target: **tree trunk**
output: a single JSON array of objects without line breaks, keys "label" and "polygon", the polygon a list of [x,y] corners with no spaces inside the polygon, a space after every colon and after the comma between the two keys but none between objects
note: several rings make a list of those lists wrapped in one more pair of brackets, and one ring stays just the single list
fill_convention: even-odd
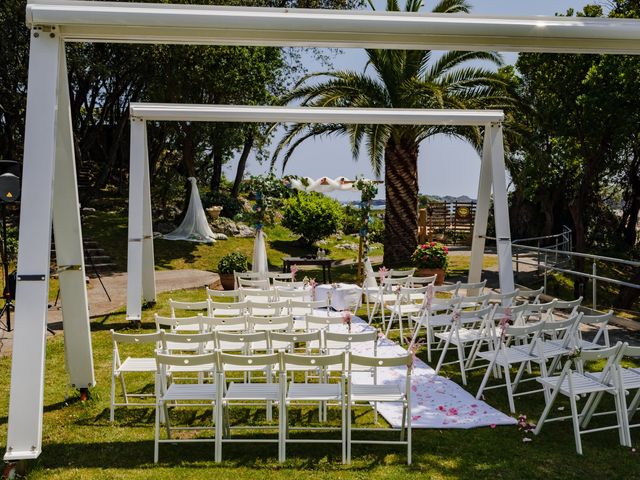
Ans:
[{"label": "tree trunk", "polygon": [[242,151],[237,168],[236,174],[234,182],[231,193],[231,197],[237,198],[239,194],[240,187],[244,174],[248,157],[250,152],[253,147],[254,141],[254,134],[251,130],[246,136]]},{"label": "tree trunk", "polygon": [[411,142],[402,140],[397,144],[393,138],[390,138],[385,148],[385,193],[386,199],[384,249],[384,265],[388,267],[394,267],[408,264],[411,255],[417,246],[418,210],[418,183],[417,168],[418,146]]},{"label": "tree trunk", "polygon": [[185,125],[183,129],[184,135],[182,154],[183,165],[186,177],[185,180],[185,194],[183,198],[183,207],[182,212],[176,222],[181,222],[188,208],[191,191],[191,184],[188,178],[196,176],[195,163],[195,150],[191,133],[191,126]]},{"label": "tree trunk", "polygon": [[211,184],[211,192],[216,193],[219,191],[221,182],[223,158],[222,157],[222,150],[219,146],[220,142],[216,142],[213,146],[212,152],[213,166],[213,170]]},{"label": "tree trunk", "polygon": [[628,168],[627,175],[627,185],[625,193],[625,199],[623,207],[623,213],[618,230],[618,235],[626,247],[630,248],[634,248],[637,241],[638,221],[638,217],[640,213],[640,147],[632,152],[633,158]]}]

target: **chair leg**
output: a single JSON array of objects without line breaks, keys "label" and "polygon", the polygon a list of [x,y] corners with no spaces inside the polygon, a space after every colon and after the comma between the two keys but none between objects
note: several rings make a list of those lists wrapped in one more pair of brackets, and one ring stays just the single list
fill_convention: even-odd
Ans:
[{"label": "chair leg", "polygon": [[582,448],[580,428],[580,424],[577,409],[577,404],[576,400],[575,395],[570,395],[570,399],[572,418],[576,448],[577,454],[582,455],[583,453]]},{"label": "chair leg", "polygon": [[505,364],[503,368],[505,377],[505,384],[507,391],[508,398],[510,410],[511,413],[514,414],[516,413],[515,408],[515,403],[514,399],[509,368],[509,364]]},{"label": "chair leg", "polygon": [[110,407],[110,422],[114,422],[115,408],[115,377],[112,373],[111,382],[111,389],[110,400],[111,398]]},{"label": "chair leg", "polygon": [[341,409],[341,437],[342,439],[341,448],[342,464],[346,464],[347,432],[347,425],[346,406],[343,398]]},{"label": "chair leg", "polygon": [[444,362],[445,357],[449,347],[451,341],[451,337],[449,335],[444,346],[435,369],[435,374],[438,374]]},{"label": "chair leg", "polygon": [[407,443],[408,441],[407,448],[407,464],[411,466],[412,460],[412,420],[411,403],[407,402],[408,406],[407,407]]},{"label": "chair leg", "polygon": [[352,428],[351,421],[352,423],[351,412],[351,403],[349,399],[347,399],[347,416],[346,420],[347,430],[347,434],[346,457],[346,463],[351,465],[351,448],[352,432]]},{"label": "chair leg", "polygon": [[488,382],[490,376],[496,364],[496,358],[494,355],[494,358],[493,358],[488,366],[482,381],[475,398],[480,399],[485,388]]},{"label": "chair leg", "polygon": [[161,405],[157,402],[155,410],[155,419],[154,442],[154,463],[158,463],[159,457],[159,441],[160,433],[159,435],[160,427],[160,411]]},{"label": "chair leg", "polygon": [[[557,396],[561,390],[558,388],[556,388],[551,395],[549,400],[546,405],[540,417],[534,430],[534,434],[537,435],[539,434],[543,426],[544,422],[549,414]],[[558,385],[562,384],[559,381]],[[548,388],[544,386],[545,390]]]},{"label": "chair leg", "polygon": [[458,343],[457,347],[458,355],[458,361],[460,369],[463,385],[467,386],[467,381],[465,369],[465,359],[464,348],[462,344],[460,342],[458,336]]},{"label": "chair leg", "polygon": [[216,402],[215,409],[215,416],[216,414],[215,427],[214,460],[217,463],[221,462],[222,458],[222,441],[223,419],[223,408],[221,398]]}]

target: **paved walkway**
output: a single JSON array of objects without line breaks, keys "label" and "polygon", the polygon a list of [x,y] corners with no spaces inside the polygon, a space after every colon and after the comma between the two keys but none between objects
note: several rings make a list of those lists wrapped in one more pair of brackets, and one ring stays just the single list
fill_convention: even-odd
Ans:
[{"label": "paved walkway", "polygon": [[[110,302],[97,278],[90,278],[88,292],[89,309],[91,318],[97,318],[115,312],[126,305],[127,273],[116,273],[101,277],[105,287],[111,298]],[[191,269],[187,270],[165,270],[156,272],[156,285],[157,293],[200,287],[214,283],[219,280],[218,274],[206,271]],[[47,321],[49,328],[56,332],[62,331],[62,310],[59,300],[57,305],[50,305]],[[13,341],[13,332],[0,331],[0,355],[5,355],[11,352]]]}]

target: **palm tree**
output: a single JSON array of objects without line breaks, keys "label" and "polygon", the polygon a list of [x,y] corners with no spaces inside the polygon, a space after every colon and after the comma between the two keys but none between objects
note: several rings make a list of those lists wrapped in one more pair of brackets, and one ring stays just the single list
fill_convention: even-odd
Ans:
[{"label": "palm tree", "polygon": [[[473,61],[482,61],[492,67],[502,65],[502,60],[498,53],[452,51],[435,58],[430,50],[387,50],[367,49],[368,62],[364,72],[343,71],[314,73],[306,76],[297,84],[293,91],[282,99],[282,103],[297,102],[305,106],[323,107],[396,108],[453,108],[478,109],[492,107],[504,102],[503,91],[505,82],[500,74],[488,68],[468,65]],[[478,149],[481,141],[479,128],[411,125],[351,125],[333,124],[296,124],[289,126],[271,158],[274,163],[284,148],[283,169],[297,147],[308,138],[336,134],[349,135],[353,157],[357,159],[364,139],[371,163],[377,176],[384,172],[386,203],[384,249],[384,265],[397,266],[407,262],[417,243],[418,184],[417,161],[421,141],[438,133],[467,139]],[[434,13],[468,13],[470,8],[465,0],[440,0],[433,10]],[[418,13],[422,4],[422,0],[406,0],[405,13]],[[397,0],[387,0],[387,11],[401,11]],[[318,77],[326,77],[324,81],[317,82]]]}]

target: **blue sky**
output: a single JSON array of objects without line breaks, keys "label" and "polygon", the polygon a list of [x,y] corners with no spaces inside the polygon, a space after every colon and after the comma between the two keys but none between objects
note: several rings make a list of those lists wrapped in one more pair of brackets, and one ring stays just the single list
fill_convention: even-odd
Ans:
[{"label": "blue sky", "polygon": [[[465,142],[438,135],[426,141],[421,146],[418,164],[420,193],[435,195],[467,195],[475,199],[479,174],[479,158],[476,152]],[[347,138],[334,137],[327,139],[310,139],[299,147],[287,166],[285,173],[312,177],[327,176],[331,177],[344,176],[353,178],[357,175],[363,175],[373,179],[373,174],[368,160],[364,155],[355,163],[351,157],[349,144]],[[478,14],[490,14],[516,16],[543,15],[552,15],[566,12],[570,7],[580,11],[584,5],[598,3],[599,0],[586,1],[582,0],[469,0],[473,7],[472,12]],[[342,54],[335,56],[333,63],[335,69],[351,69],[357,71],[363,71],[366,61],[364,51],[360,49],[345,49]],[[259,165],[253,156],[247,166],[248,173],[255,174],[268,171],[269,165]],[[321,66],[308,57],[305,61],[310,71],[320,70]],[[518,54],[504,53],[505,63],[515,63]],[[233,178],[236,165],[235,161],[226,167],[227,175]],[[340,193],[333,195],[342,200],[355,198],[354,194]],[[425,13],[435,5],[435,0],[425,0]],[[376,9],[384,10],[385,0],[375,0]],[[378,197],[383,198],[385,189],[381,188]],[[277,173],[281,174],[281,163],[277,167]]]}]

